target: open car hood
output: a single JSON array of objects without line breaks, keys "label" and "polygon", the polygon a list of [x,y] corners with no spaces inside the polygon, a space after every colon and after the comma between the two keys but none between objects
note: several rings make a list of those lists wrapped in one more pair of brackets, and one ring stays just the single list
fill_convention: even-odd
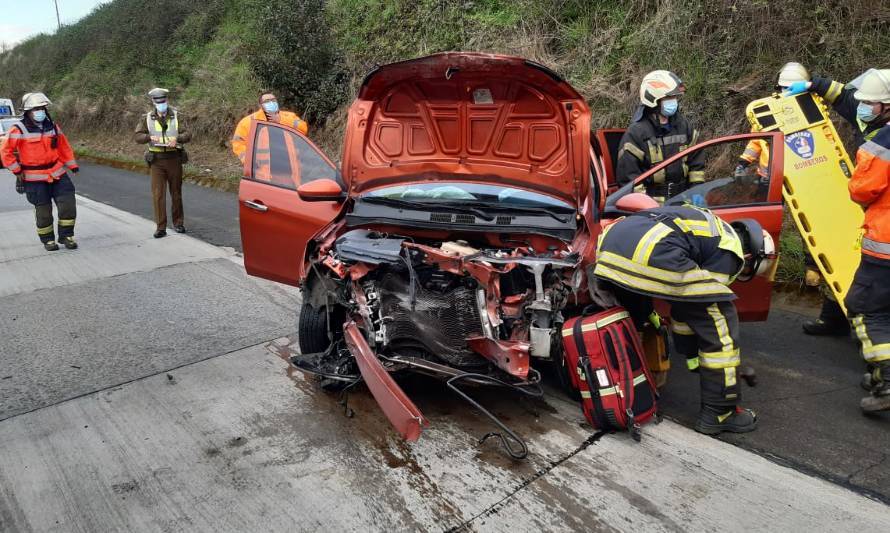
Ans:
[{"label": "open car hood", "polygon": [[546,67],[521,58],[488,54],[449,52],[378,67],[366,77],[349,112],[342,167],[351,194],[386,185],[408,181],[450,181],[493,182],[545,193],[579,206],[589,187],[589,161],[590,111],[585,101],[570,85]]}]

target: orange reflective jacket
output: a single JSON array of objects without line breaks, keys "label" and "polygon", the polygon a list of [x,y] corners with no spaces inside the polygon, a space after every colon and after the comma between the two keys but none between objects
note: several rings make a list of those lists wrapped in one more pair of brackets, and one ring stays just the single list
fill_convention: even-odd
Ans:
[{"label": "orange reflective jacket", "polygon": [[54,129],[49,131],[40,131],[37,126],[32,126],[35,131],[29,131],[23,122],[19,122],[12,125],[9,130],[9,134],[0,154],[4,166],[15,174],[22,174],[24,181],[46,181],[51,182],[59,179],[69,170],[73,170],[78,168],[73,152],[65,136],[58,125],[54,124]]},{"label": "orange reflective jacket", "polygon": [[855,171],[848,185],[851,198],[865,208],[864,235],[862,243],[862,252],[875,257],[890,260],[890,126],[884,126],[873,139],[862,145],[857,153]]},{"label": "orange reflective jacket", "polygon": [[769,174],[769,145],[767,141],[762,139],[753,139],[747,143],[745,150],[739,158],[751,164],[758,160],[757,172],[761,176],[766,178]]},{"label": "orange reflective jacket", "polygon": [[[232,150],[239,158],[243,163],[247,145],[247,138],[249,134],[251,122],[255,120],[260,121],[264,121],[268,120],[264,111],[261,109],[243,118],[237,125],[231,140]],[[308,124],[293,112],[281,110],[279,113],[279,123],[295,129],[304,134],[308,134]]]}]

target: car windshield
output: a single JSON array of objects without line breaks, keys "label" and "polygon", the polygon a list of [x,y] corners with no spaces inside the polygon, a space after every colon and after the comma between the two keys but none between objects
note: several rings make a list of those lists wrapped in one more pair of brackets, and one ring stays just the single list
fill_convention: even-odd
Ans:
[{"label": "car windshield", "polygon": [[558,212],[573,212],[574,208],[565,202],[542,194],[515,188],[488,184],[449,182],[436,182],[434,183],[423,183],[394,186],[374,190],[365,194],[361,198],[383,198],[433,204],[445,204],[452,203],[489,206],[503,208],[542,208]]}]

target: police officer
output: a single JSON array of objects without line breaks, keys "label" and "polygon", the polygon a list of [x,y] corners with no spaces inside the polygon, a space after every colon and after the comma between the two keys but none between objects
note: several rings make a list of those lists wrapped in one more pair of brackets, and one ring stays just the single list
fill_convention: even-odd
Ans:
[{"label": "police officer", "polygon": [[185,233],[182,193],[182,183],[183,165],[187,160],[187,155],[182,145],[191,140],[191,133],[185,129],[182,119],[177,110],[169,107],[168,96],[169,90],[161,88],[154,88],[148,94],[153,104],[153,109],[142,117],[137,126],[134,139],[137,144],[148,144],[146,160],[150,167],[154,212],[156,224],[155,239],[166,236],[167,217],[166,202],[166,190],[169,185],[172,208],[173,227],[177,233]]},{"label": "police officer", "polygon": [[611,284],[619,300],[629,309],[640,309],[639,299],[659,298],[670,302],[672,329],[677,351],[686,356],[689,369],[699,373],[701,381],[701,410],[694,429],[707,435],[727,431],[740,433],[755,430],[757,422],[755,412],[739,407],[741,395],[737,371],[740,361],[738,316],[733,301],[735,295],[728,286],[736,279],[745,280],[766,271],[770,266],[765,259],[774,257],[772,240],[755,220],[741,220],[728,224],[709,211],[691,206],[659,207],[650,199],[653,208],[622,218],[605,230],[599,241],[594,276]]},{"label": "police officer", "polygon": [[[621,186],[633,180],[653,166],[697,143],[699,134],[679,110],[680,100],[685,92],[685,87],[682,82],[674,73],[664,70],[655,70],[643,78],[640,88],[640,104],[621,140],[616,167],[616,179]],[[704,182],[704,152],[700,151],[680,160],[658,172],[637,188],[640,193],[644,191],[661,203],[670,197],[682,192],[690,186]]]},{"label": "police officer", "polygon": [[[848,186],[852,199],[865,209],[864,230],[861,246],[861,260],[845,302],[862,345],[862,353],[865,360],[873,368],[868,385],[872,393],[860,402],[863,412],[890,410],[890,125],[884,125],[859,148],[856,155],[856,167]],[[890,112],[890,70],[873,70],[866,74],[854,96],[859,101],[857,115],[866,124],[874,123],[876,117],[886,117]]]},{"label": "police officer", "polygon": [[74,239],[76,211],[75,188],[67,172],[77,173],[79,169],[70,145],[58,124],[53,121],[47,109],[52,103],[42,92],[24,94],[22,104],[24,115],[21,121],[10,126],[8,137],[2,148],[2,162],[16,177],[16,192],[26,195],[27,199],[34,206],[38,237],[47,251],[57,251],[59,247],[55,236],[52,203],[55,202],[58,213],[58,240],[68,249],[75,249],[79,246]]},{"label": "police officer", "polygon": [[267,121],[279,123],[295,129],[304,134],[308,134],[308,124],[293,112],[280,109],[276,95],[270,91],[263,91],[259,97],[260,109],[242,118],[237,125],[231,140],[232,152],[244,163],[247,144],[247,139],[252,121]]},{"label": "police officer", "polygon": [[[843,118],[853,126],[854,134],[854,151],[859,149],[864,143],[874,138],[880,129],[890,121],[890,108],[882,109],[877,114],[871,110],[875,107],[868,105],[876,102],[862,102],[856,95],[863,95],[857,89],[869,78],[873,84],[881,76],[887,77],[879,70],[871,69],[847,85],[827,78],[813,76],[812,81],[799,81],[791,84],[785,95],[796,95],[810,90],[818,94]],[[841,308],[830,291],[824,290],[822,309],[817,320],[804,322],[803,327],[805,333],[812,335],[825,335],[848,336],[850,329],[849,323]]]}]

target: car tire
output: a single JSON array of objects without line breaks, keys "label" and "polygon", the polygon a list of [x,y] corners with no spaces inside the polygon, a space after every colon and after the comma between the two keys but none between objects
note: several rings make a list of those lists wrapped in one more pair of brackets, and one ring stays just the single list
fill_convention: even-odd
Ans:
[{"label": "car tire", "polygon": [[305,354],[323,352],[330,346],[330,339],[328,338],[327,323],[327,314],[324,307],[317,309],[308,304],[303,304],[300,311],[298,322],[298,341],[301,353]]}]

